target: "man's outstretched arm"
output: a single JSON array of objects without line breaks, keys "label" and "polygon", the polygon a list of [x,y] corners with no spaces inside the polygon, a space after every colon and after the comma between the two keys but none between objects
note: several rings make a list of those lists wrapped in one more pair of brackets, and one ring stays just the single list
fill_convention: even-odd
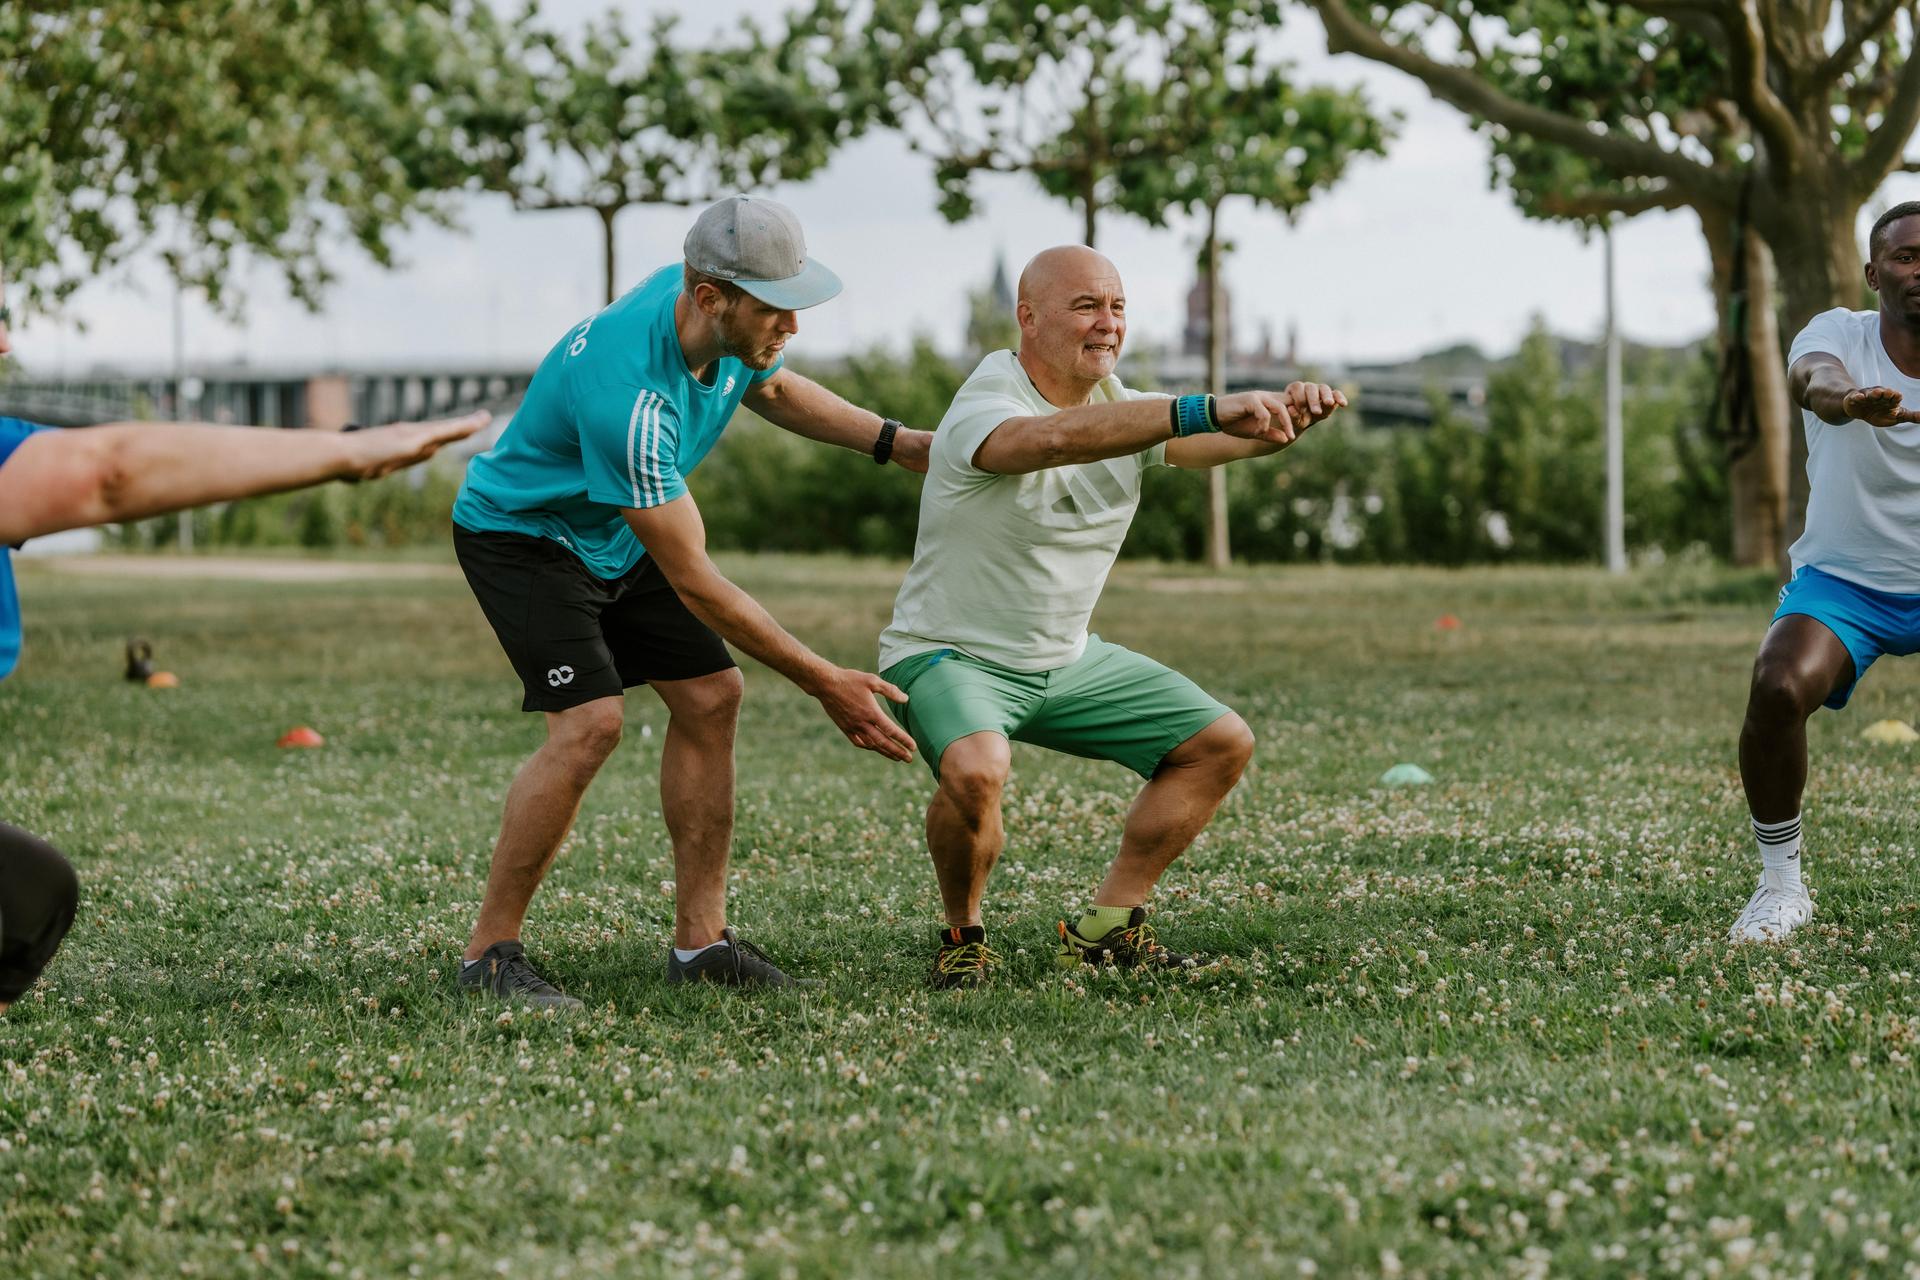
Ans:
[{"label": "man's outstretched arm", "polygon": [[491,419],[482,411],[463,417],[347,433],[130,421],[92,428],[40,432],[23,441],[0,470],[0,545],[10,545],[62,530],[149,517],[211,503],[304,487],[336,479],[373,479],[429,458],[443,446],[476,432]]},{"label": "man's outstretched arm", "polygon": [[[973,466],[997,474],[1023,474],[1054,467],[1132,455],[1168,441],[1170,462],[1174,444],[1170,399],[1157,398],[1071,407],[1048,415],[1012,417],[999,424],[974,451]],[[1286,397],[1282,393],[1256,390],[1220,397],[1214,403],[1220,432],[1244,441],[1265,443],[1276,449],[1291,444],[1296,435]]]},{"label": "man's outstretched arm", "polygon": [[1839,425],[1855,419],[1876,427],[1887,427],[1920,422],[1920,410],[1902,408],[1902,394],[1896,389],[1882,386],[1858,387],[1837,356],[1814,351],[1795,361],[1789,372],[1789,392],[1795,402],[1829,424]]},{"label": "man's outstretched arm", "polygon": [[[1189,436],[1172,440],[1167,444],[1166,460],[1169,465],[1185,469],[1203,469],[1236,461],[1270,455],[1286,447],[1291,441],[1284,443],[1263,439],[1242,439],[1223,432]],[[1325,384],[1296,382],[1288,385],[1282,393],[1290,406],[1296,436],[1349,403],[1343,393]]]},{"label": "man's outstretched arm", "polygon": [[913,759],[913,740],[874,700],[876,693],[899,703],[908,699],[900,689],[875,675],[837,666],[819,656],[791,635],[753,598],[719,572],[707,552],[703,520],[691,495],[686,494],[655,507],[623,510],[624,517],[685,605],[724,639],[788,679],[817,700],[852,744],[901,762]]},{"label": "man's outstretched arm", "polygon": [[[775,425],[801,436],[871,455],[884,419],[868,410],[862,409],[817,383],[783,368],[771,377],[749,389],[743,397],[743,405]],[[903,427],[895,435],[889,460],[921,474],[926,471],[933,433]]]}]

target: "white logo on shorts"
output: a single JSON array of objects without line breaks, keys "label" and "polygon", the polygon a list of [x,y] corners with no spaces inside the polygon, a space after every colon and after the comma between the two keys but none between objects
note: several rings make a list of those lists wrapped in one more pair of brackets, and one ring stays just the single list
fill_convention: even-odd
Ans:
[{"label": "white logo on shorts", "polygon": [[555,687],[571,683],[575,677],[575,670],[570,665],[565,665],[552,669],[547,673],[550,686]]}]

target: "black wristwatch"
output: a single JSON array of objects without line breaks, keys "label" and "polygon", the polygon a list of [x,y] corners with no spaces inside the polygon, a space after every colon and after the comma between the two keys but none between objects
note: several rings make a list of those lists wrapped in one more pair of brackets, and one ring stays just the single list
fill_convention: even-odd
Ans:
[{"label": "black wristwatch", "polygon": [[877,464],[886,464],[890,459],[896,434],[904,426],[901,422],[891,419],[883,419],[879,434],[872,451],[872,457]]}]

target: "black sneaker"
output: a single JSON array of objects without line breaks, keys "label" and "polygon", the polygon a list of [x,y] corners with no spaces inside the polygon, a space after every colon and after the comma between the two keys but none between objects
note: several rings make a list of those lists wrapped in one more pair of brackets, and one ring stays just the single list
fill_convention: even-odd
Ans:
[{"label": "black sneaker", "polygon": [[669,948],[666,980],[670,984],[705,982],[734,986],[794,987],[813,984],[790,977],[757,947],[739,938],[732,927],[723,928],[722,939],[727,945],[712,945],[701,951],[691,960],[683,961]]},{"label": "black sneaker", "polygon": [[1140,906],[1132,909],[1127,924],[1116,926],[1097,938],[1085,938],[1063,920],[1058,924],[1061,946],[1055,960],[1061,968],[1073,968],[1081,964],[1102,965],[1110,964],[1120,968],[1146,967],[1172,969],[1196,968],[1203,964],[1198,958],[1169,950],[1158,942],[1152,925],[1147,922],[1147,908]]},{"label": "black sneaker", "polygon": [[539,1008],[570,1010],[583,1007],[581,1001],[568,995],[545,980],[525,957],[524,947],[517,941],[501,941],[490,946],[478,961],[470,965],[463,962],[457,976],[458,987],[467,991],[489,993],[503,1000]]},{"label": "black sneaker", "polygon": [[985,944],[984,926],[948,926],[937,930],[938,948],[930,976],[930,984],[938,989],[969,988],[985,985],[1001,958]]}]

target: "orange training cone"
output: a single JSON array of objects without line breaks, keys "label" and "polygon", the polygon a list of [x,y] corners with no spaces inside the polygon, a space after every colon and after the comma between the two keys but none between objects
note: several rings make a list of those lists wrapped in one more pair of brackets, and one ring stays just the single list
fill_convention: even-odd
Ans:
[{"label": "orange training cone", "polygon": [[302,725],[292,728],[279,738],[277,745],[281,748],[317,748],[324,745],[325,738],[309,726]]}]

